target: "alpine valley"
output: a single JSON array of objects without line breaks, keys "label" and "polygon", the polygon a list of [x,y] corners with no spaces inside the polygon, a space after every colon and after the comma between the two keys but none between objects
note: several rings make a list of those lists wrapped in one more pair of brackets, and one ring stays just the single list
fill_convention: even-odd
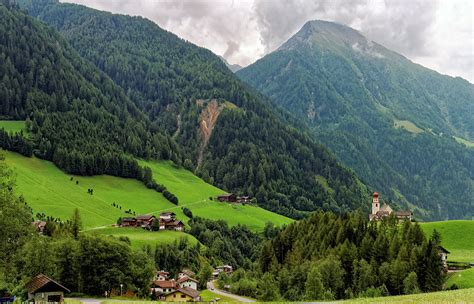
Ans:
[{"label": "alpine valley", "polygon": [[143,17],[115,14],[57,0],[0,0],[0,245],[0,303],[112,304],[118,301],[133,304],[164,302],[345,301],[382,303],[389,302],[469,302],[474,292],[473,202],[474,198],[474,86],[465,80],[442,75],[418,65],[372,41],[347,26],[323,21],[311,21],[279,48],[246,68],[228,63],[226,59],[181,38]]}]

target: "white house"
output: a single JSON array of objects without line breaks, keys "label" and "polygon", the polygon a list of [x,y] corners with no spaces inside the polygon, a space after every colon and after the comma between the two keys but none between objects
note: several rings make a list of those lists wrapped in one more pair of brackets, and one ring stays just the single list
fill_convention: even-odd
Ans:
[{"label": "white house", "polygon": [[196,290],[198,290],[198,282],[197,280],[187,276],[182,276],[182,277],[178,279],[177,284],[179,287],[183,288],[187,287]]}]

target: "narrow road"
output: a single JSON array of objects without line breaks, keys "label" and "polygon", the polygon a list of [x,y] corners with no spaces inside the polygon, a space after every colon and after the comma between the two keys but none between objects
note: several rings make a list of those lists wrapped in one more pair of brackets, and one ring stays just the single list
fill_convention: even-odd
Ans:
[{"label": "narrow road", "polygon": [[251,302],[255,302],[254,300],[246,298],[230,293],[219,290],[215,288],[213,282],[211,281],[210,280],[207,284],[207,288],[213,293],[230,298],[232,298],[240,302],[244,302],[246,303]]}]

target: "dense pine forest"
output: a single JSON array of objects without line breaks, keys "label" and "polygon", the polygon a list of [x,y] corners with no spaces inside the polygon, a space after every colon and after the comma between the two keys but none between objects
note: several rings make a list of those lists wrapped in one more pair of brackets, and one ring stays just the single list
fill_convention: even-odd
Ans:
[{"label": "dense pine forest", "polygon": [[34,152],[36,156],[52,161],[66,172],[87,175],[100,174],[104,173],[127,177],[139,177],[139,166],[132,156],[170,159],[178,148],[171,139],[157,129],[153,129],[146,117],[106,75],[80,57],[58,33],[15,9],[0,5],[0,89],[0,114],[1,118],[26,120],[29,140],[20,139],[17,134],[10,136],[4,132],[1,133],[1,146],[29,156]]},{"label": "dense pine forest", "polygon": [[[228,191],[255,197],[260,205],[270,210],[295,218],[300,218],[310,211],[321,209],[341,212],[361,208],[367,200],[367,189],[352,172],[341,166],[329,152],[303,132],[290,126],[271,110],[263,98],[245,85],[227,68],[220,58],[209,51],[191,44],[164,30],[148,20],[138,17],[116,15],[70,4],[61,4],[56,1],[45,0],[41,1],[20,1],[21,7],[56,28],[78,53],[104,72],[122,89],[117,92],[125,92],[124,102],[131,101],[138,114],[147,117],[139,120],[147,125],[132,130],[136,131],[161,130],[159,144],[165,155],[148,154],[140,146],[150,137],[144,134],[135,142],[134,137],[118,138],[125,146],[120,149],[132,156],[170,158],[178,164],[192,170],[209,182]],[[209,134],[204,130],[203,122],[213,124]],[[206,117],[216,117],[216,121],[206,121]]]},{"label": "dense pine forest", "polygon": [[416,212],[419,217],[435,219],[470,218],[474,213],[473,189],[474,171],[474,150],[456,142],[453,136],[474,140],[472,117],[474,110],[474,86],[465,80],[442,75],[414,63],[374,42],[368,40],[358,32],[346,26],[330,22],[314,21],[308,23],[296,34],[277,50],[248,67],[236,72],[238,76],[271,98],[274,103],[287,109],[312,128],[314,137],[329,147],[345,165],[352,168],[365,183],[383,192],[385,196],[403,208],[420,207]]}]

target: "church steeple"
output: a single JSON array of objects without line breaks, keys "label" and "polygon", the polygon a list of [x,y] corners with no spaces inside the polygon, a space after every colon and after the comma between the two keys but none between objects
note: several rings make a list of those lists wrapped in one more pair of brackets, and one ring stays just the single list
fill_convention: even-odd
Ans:
[{"label": "church steeple", "polygon": [[373,193],[372,210],[372,214],[376,214],[380,209],[379,196],[380,195],[376,192]]}]

